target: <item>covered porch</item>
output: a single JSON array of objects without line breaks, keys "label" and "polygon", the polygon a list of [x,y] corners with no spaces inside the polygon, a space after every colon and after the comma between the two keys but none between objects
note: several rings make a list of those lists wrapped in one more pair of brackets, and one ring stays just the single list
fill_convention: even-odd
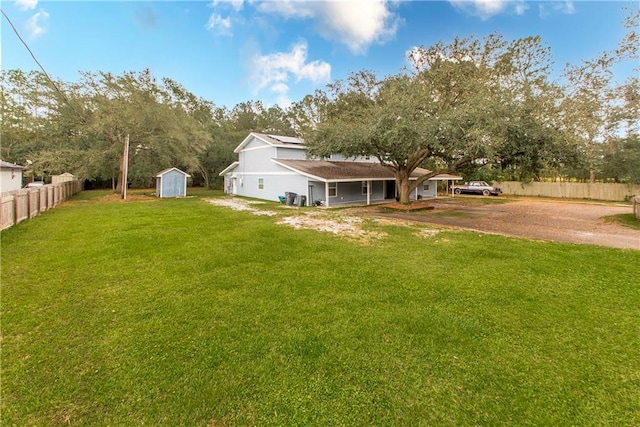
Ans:
[{"label": "covered porch", "polygon": [[[392,171],[377,163],[367,162],[309,160],[273,159],[274,162],[301,175],[306,176],[308,184],[307,197],[309,204],[319,203],[326,207],[356,204],[369,204],[383,203],[395,200],[398,194],[395,178]],[[463,178],[450,175],[436,175],[417,187],[411,197],[415,200],[420,198],[437,197],[437,182],[445,180],[457,180]],[[425,175],[432,174],[427,169],[417,168],[409,179],[416,180]]]}]

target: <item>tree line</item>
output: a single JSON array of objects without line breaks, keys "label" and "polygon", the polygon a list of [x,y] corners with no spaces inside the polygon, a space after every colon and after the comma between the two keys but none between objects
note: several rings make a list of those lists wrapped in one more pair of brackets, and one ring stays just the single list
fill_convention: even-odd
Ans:
[{"label": "tree line", "polygon": [[470,37],[413,49],[409,55],[411,66],[383,79],[366,70],[354,72],[347,79],[334,82],[284,109],[278,106],[266,107],[259,101],[243,102],[230,109],[194,95],[172,79],[154,77],[149,70],[114,75],[106,72],[82,72],[77,82],[51,81],[44,73],[7,70],[0,74],[0,97],[2,112],[1,158],[19,164],[29,163],[36,177],[68,172],[92,182],[120,187],[124,140],[130,136],[129,184],[136,187],[152,187],[154,174],[168,167],[177,167],[193,175],[194,184],[221,189],[220,171],[236,159],[234,148],[250,131],[304,137],[310,155],[321,158],[337,152],[348,156],[371,155],[394,173],[403,202],[419,183],[408,179],[415,167],[424,167],[435,172],[455,172],[469,178],[528,181],[545,179],[608,180],[619,182],[640,182],[640,80],[636,75],[621,82],[614,79],[613,66],[638,59],[638,11],[631,11],[624,24],[628,31],[617,49],[576,65],[568,65],[560,78],[552,78],[551,49],[537,36],[508,41],[496,33],[481,39]]}]

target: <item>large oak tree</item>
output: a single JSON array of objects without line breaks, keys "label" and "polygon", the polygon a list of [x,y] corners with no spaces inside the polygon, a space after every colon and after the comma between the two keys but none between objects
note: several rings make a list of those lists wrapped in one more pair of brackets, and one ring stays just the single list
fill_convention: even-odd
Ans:
[{"label": "large oak tree", "polygon": [[[542,138],[537,136],[551,129],[558,130],[540,108],[553,106],[553,99],[540,99],[546,95],[548,71],[547,53],[537,37],[506,43],[500,36],[492,35],[482,40],[471,38],[457,38],[450,44],[438,43],[429,48],[415,49],[410,56],[415,68],[411,73],[401,73],[381,79],[366,71],[353,74],[346,80],[330,85],[328,96],[316,96],[323,104],[323,119],[314,126],[302,127],[310,155],[323,157],[335,152],[349,157],[361,155],[375,156],[381,164],[393,172],[397,182],[401,203],[408,203],[411,191],[435,173],[459,171],[466,166],[484,164],[506,156],[509,139],[527,137],[530,144],[553,145],[561,136],[552,133]],[[435,171],[416,180],[410,180],[411,173],[427,161]]]}]

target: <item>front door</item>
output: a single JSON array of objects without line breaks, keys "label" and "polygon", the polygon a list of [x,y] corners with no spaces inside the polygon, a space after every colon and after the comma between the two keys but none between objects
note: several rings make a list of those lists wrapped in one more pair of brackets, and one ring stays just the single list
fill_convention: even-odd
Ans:
[{"label": "front door", "polygon": [[396,184],[395,180],[389,180],[385,181],[385,183],[386,188],[385,193],[385,199],[395,199],[396,195]]}]

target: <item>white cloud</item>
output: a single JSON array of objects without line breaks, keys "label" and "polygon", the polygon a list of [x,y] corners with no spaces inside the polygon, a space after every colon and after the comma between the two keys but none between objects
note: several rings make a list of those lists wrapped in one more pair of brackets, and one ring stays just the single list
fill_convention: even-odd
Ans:
[{"label": "white cloud", "polygon": [[237,12],[243,9],[244,4],[244,0],[213,0],[209,5],[209,7],[215,8],[227,6],[231,7],[233,10]]},{"label": "white cloud", "polygon": [[310,18],[315,15],[315,11],[319,5],[315,5],[310,1],[286,0],[282,0],[280,1],[264,1],[258,4],[258,10],[265,13],[271,13],[280,15],[286,18]]},{"label": "white cloud", "polygon": [[508,0],[449,0],[449,3],[459,10],[474,16],[478,16],[483,20],[487,20],[493,16],[512,10],[518,15],[522,15],[529,7],[524,0],[518,0],[514,1]]},{"label": "white cloud", "polygon": [[524,15],[524,14],[529,8],[529,6],[523,1],[521,2],[517,2],[515,5],[515,11],[517,15]]},{"label": "white cloud", "polygon": [[261,91],[267,89],[277,96],[279,105],[283,107],[287,106],[291,103],[288,97],[289,87],[289,80],[293,79],[296,83],[305,80],[315,83],[324,83],[330,81],[331,65],[323,61],[317,61],[307,62],[308,47],[306,42],[297,42],[289,52],[281,52],[265,55],[256,54],[251,57],[249,66],[251,71],[250,78],[254,86],[253,91],[256,96]]},{"label": "white cloud", "polygon": [[30,36],[34,38],[39,36],[45,32],[43,21],[45,21],[48,19],[49,15],[44,9],[40,9],[40,11],[34,14],[31,18],[27,20],[26,24],[26,28]]},{"label": "white cloud", "polygon": [[543,18],[552,14],[552,13],[573,14],[577,11],[576,10],[574,2],[570,0],[565,0],[567,1],[562,1],[542,3],[539,6],[539,15]]},{"label": "white cloud", "polygon": [[289,107],[292,103],[292,102],[288,95],[289,87],[284,83],[276,83],[271,86],[270,90],[276,97],[276,102],[281,108],[285,109]]},{"label": "white cloud", "polygon": [[232,36],[232,23],[230,17],[224,18],[220,15],[214,12],[209,18],[206,28],[213,31],[217,34],[223,36]]},{"label": "white cloud", "polygon": [[27,10],[32,10],[36,8],[38,3],[38,0],[15,0],[15,4],[18,8],[18,9],[26,11]]},{"label": "white cloud", "polygon": [[310,19],[314,21],[320,35],[325,38],[345,45],[355,54],[365,53],[369,46],[374,43],[382,43],[394,36],[401,21],[399,17],[390,11],[388,0],[374,0],[364,1],[360,0],[328,1],[308,1],[282,0],[280,1],[264,1],[258,4],[258,10],[264,13],[276,14],[288,19]]},{"label": "white cloud", "polygon": [[501,13],[506,9],[507,3],[505,0],[449,0],[450,3],[456,8],[467,13],[475,16],[479,16],[482,20],[486,20],[495,15]]}]

